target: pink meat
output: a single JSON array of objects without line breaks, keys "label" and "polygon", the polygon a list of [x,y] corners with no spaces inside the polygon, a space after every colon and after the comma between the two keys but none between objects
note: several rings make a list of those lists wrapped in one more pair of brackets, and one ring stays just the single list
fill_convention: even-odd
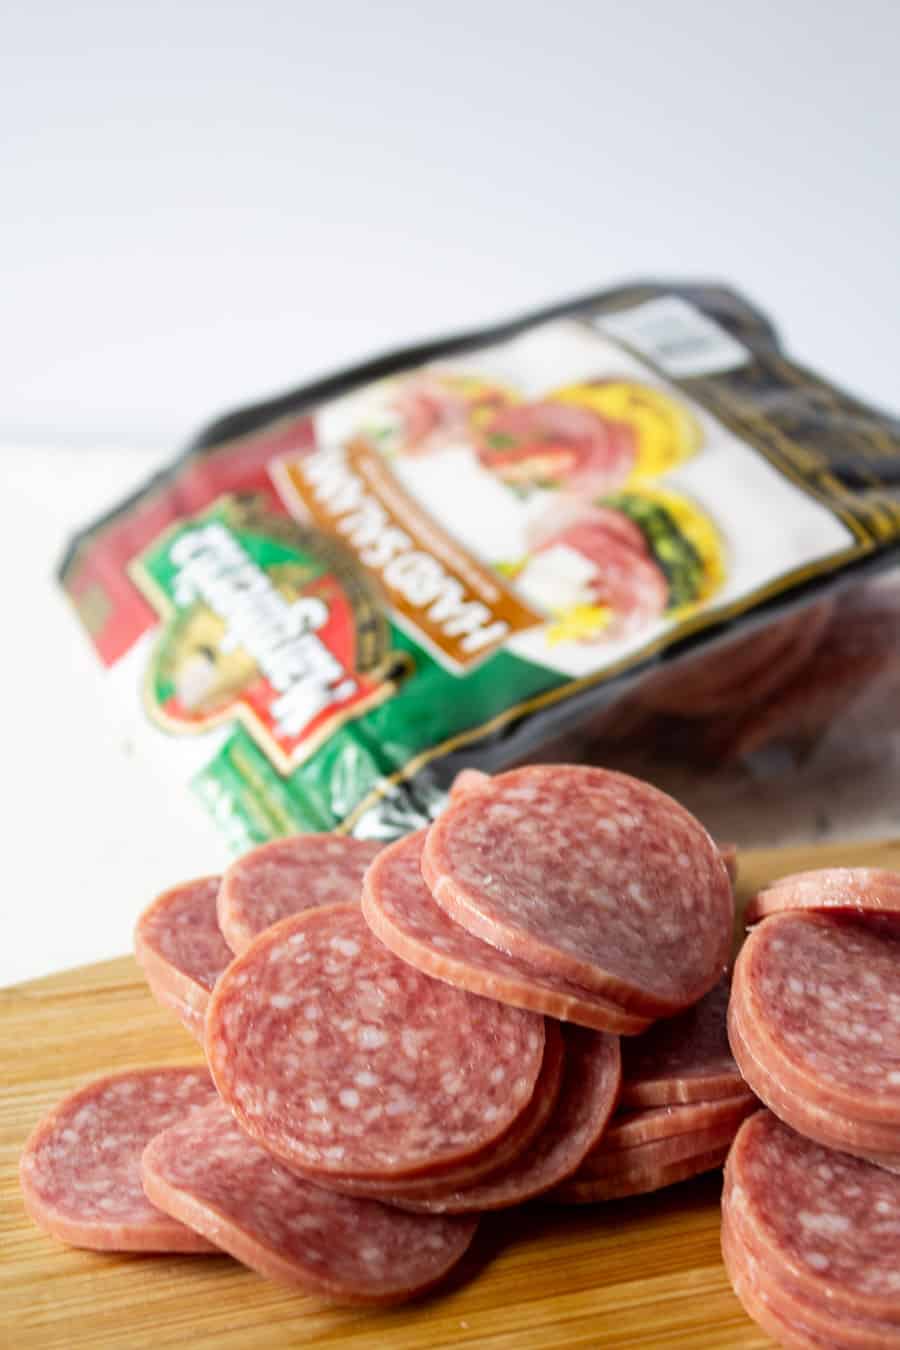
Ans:
[{"label": "pink meat", "polygon": [[657,1169],[663,1169],[691,1158],[729,1147],[740,1125],[740,1120],[725,1120],[717,1124],[690,1132],[646,1141],[626,1148],[605,1146],[603,1140],[583,1161],[577,1175],[577,1180],[633,1175],[646,1175]]},{"label": "pink meat", "polygon": [[[559,1025],[549,1019],[546,1024],[545,1051],[532,1099],[500,1141],[484,1151],[436,1174],[388,1180],[328,1177],[327,1185],[344,1193],[397,1204],[427,1207],[433,1201],[439,1201],[459,1191],[485,1187],[524,1157],[551,1121],[558,1103],[567,1058]],[[321,1181],[321,1177],[311,1174],[311,1179]]]},{"label": "pink meat", "polygon": [[656,562],[647,553],[638,553],[632,546],[610,532],[606,525],[588,519],[575,523],[545,543],[539,552],[561,544],[579,553],[596,567],[595,577],[588,583],[593,604],[610,607],[616,617],[613,625],[605,634],[621,637],[645,628],[665,614],[669,599],[668,581]]},{"label": "pink meat", "polygon": [[896,1126],[862,1119],[822,1104],[815,1096],[799,1094],[766,1064],[766,1049],[760,1046],[756,1031],[747,1021],[743,1008],[740,989],[735,988],[729,1009],[729,1034],[735,1057],[746,1080],[758,1097],[783,1121],[806,1136],[827,1147],[832,1147],[891,1168],[900,1161],[900,1131]]},{"label": "pink meat", "polygon": [[190,1033],[202,1041],[203,1020],[210,992],[233,956],[218,927],[216,904],[220,878],[212,876],[185,883],[163,893],[140,915],[135,932],[135,953],[154,995],[162,1005],[175,1011]]},{"label": "pink meat", "polygon": [[741,1299],[747,1291],[746,1280],[751,1282],[752,1294],[745,1306],[749,1315],[754,1316],[756,1308],[760,1307],[777,1318],[771,1325],[783,1339],[788,1328],[790,1336],[806,1337],[805,1344],[825,1346],[829,1350],[845,1346],[850,1350],[895,1350],[900,1338],[897,1327],[882,1319],[854,1316],[834,1308],[828,1300],[807,1290],[774,1264],[732,1207],[723,1205],[721,1236],[723,1260],[736,1292]]},{"label": "pink meat", "polygon": [[497,1144],[531,1100],[544,1055],[544,1019],[433,981],[394,956],[371,932],[357,906],[335,905],[298,914],[265,931],[228,969],[213,993],[206,1019],[206,1053],[217,1089],[246,1132],[286,1163],[329,1176],[390,1179],[440,1172]]},{"label": "pink meat", "polygon": [[696,1154],[681,1160],[660,1165],[652,1165],[645,1170],[638,1168],[600,1177],[581,1177],[580,1172],[555,1189],[548,1198],[565,1204],[583,1204],[605,1202],[651,1193],[720,1168],[728,1154],[728,1144],[723,1144],[701,1154]]},{"label": "pink meat", "polygon": [[640,527],[620,510],[589,503],[581,496],[560,493],[555,495],[553,502],[526,528],[526,541],[530,552],[537,551],[556,541],[571,528],[582,524],[602,530],[640,555],[648,555],[646,539]]},{"label": "pink meat", "polygon": [[662,1106],[730,1097],[743,1090],[743,1081],[729,1045],[726,1020],[730,988],[730,980],[724,976],[712,991],[678,1016],[659,1022],[647,1032],[623,1046],[623,1105],[642,1107]]},{"label": "pink meat", "polygon": [[223,876],[218,899],[218,920],[224,936],[233,953],[243,952],[260,932],[285,917],[322,905],[359,902],[364,871],[383,846],[382,842],[330,834],[309,834],[276,840],[252,850],[230,866]]},{"label": "pink meat", "polygon": [[830,868],[797,873],[780,878],[751,899],[745,911],[744,920],[749,926],[772,914],[792,910],[807,910],[879,919],[887,926],[900,925],[900,873],[879,868]]},{"label": "pink meat", "polygon": [[632,1110],[619,1110],[612,1119],[603,1137],[602,1146],[604,1150],[626,1149],[661,1139],[694,1134],[698,1131],[731,1125],[735,1127],[760,1104],[753,1094],[747,1089],[731,1097],[666,1106]]},{"label": "pink meat", "polygon": [[[426,974],[470,992],[559,1019],[618,1034],[634,1034],[646,1029],[648,1022],[580,986],[542,971],[519,958],[510,956],[470,933],[447,915],[435,901],[422,878],[421,861],[425,834],[424,830],[390,845],[369,869],[364,884],[362,912],[373,931],[395,954]],[[462,799],[454,784],[450,802]]]},{"label": "pink meat", "polygon": [[787,912],[771,916],[750,933],[737,960],[734,977],[735,991],[766,1068],[792,1093],[849,1116],[895,1127],[900,1132],[900,939],[862,925],[812,913]]},{"label": "pink meat", "polygon": [[620,1079],[620,1056],[616,1038],[569,1027],[566,1031],[566,1071],[560,1098],[552,1118],[530,1148],[499,1176],[441,1199],[422,1202],[414,1207],[422,1212],[443,1213],[469,1213],[507,1208],[543,1194],[575,1172],[584,1158],[601,1138],[617,1098]]},{"label": "pink meat", "polygon": [[742,1229],[751,1233],[770,1265],[841,1316],[875,1318],[900,1325],[900,1267],[897,1260],[897,1235],[900,1230],[900,1177],[804,1138],[763,1110],[742,1124],[728,1158],[722,1211],[737,1218]]},{"label": "pink meat", "polygon": [[202,1112],[156,1136],[143,1155],[144,1186],[157,1205],[265,1277],[341,1302],[385,1304],[407,1300],[439,1283],[464,1254],[474,1234],[477,1220],[408,1215],[367,1200],[352,1199],[312,1185],[293,1175],[243,1134],[222,1104],[215,1101]]},{"label": "pink meat", "polygon": [[204,1068],[165,1068],[126,1071],[100,1078],[66,1097],[40,1121],[25,1145],[20,1164],[20,1181],[27,1210],[37,1225],[66,1244],[100,1250],[184,1252],[212,1252],[215,1247],[148,1201],[141,1186],[140,1159],[144,1148],[157,1133],[190,1118],[194,1110],[215,1100],[215,1091]]},{"label": "pink meat", "polygon": [[587,496],[606,496],[624,484],[633,468],[636,452],[634,432],[628,425],[605,418],[589,409],[570,404],[546,401],[503,407],[476,429],[478,454],[485,466],[512,482],[562,483],[571,490]]},{"label": "pink meat", "polygon": [[726,966],[732,939],[734,896],[718,849],[700,824],[676,802],[653,787],[625,775],[590,767],[541,765],[500,774],[479,795],[451,804],[427,832],[422,860],[424,880],[442,908],[473,935],[543,971],[578,984],[642,1016],[671,1014],[696,1001],[717,982]]}]

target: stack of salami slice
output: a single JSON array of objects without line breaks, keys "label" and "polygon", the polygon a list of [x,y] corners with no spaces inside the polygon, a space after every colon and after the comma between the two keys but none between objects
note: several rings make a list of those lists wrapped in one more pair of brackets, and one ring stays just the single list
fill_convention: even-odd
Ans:
[{"label": "stack of salami slice", "polygon": [[759,1104],[743,1080],[728,1046],[726,1028],[729,982],[726,976],[711,992],[686,1012],[657,1024],[645,1034],[623,1043],[623,1084],[617,1110],[598,1144],[590,1151],[576,1172],[553,1193],[558,1199],[574,1203],[587,1203],[649,1192],[721,1166],[739,1125]]},{"label": "stack of salami slice", "polygon": [[736,964],[729,1015],[730,1041],[743,1074],[759,1097],[786,1123],[817,1142],[900,1171],[900,875],[873,869],[837,869],[784,878],[752,901],[748,918],[758,921],[745,942]]},{"label": "stack of salami slice", "polygon": [[[35,1220],[66,1240],[123,1249],[225,1250],[261,1273],[333,1299],[378,1303],[411,1297],[443,1279],[471,1243],[479,1214],[540,1197],[579,1201],[634,1194],[716,1167],[754,1099],[742,1083],[725,1038],[726,966],[732,938],[733,896],[724,858],[700,825],[670,798],[638,780],[592,768],[541,765],[498,776],[461,775],[446,813],[429,829],[388,846],[327,835],[284,840],[254,850],[224,874],[177,887],[152,903],[137,925],[136,948],[154,994],[202,1041],[209,1070],[145,1070],[100,1081],[68,1099],[37,1128],[22,1157],[22,1187]],[[619,1036],[630,1036],[624,1085]]]},{"label": "stack of salami slice", "polygon": [[723,1203],[723,1255],[734,1286],[750,1315],[783,1344],[797,1347],[900,1346],[900,875],[875,869],[835,869],[787,876],[754,898],[746,914],[753,927],[736,962],[728,1018],[731,1047],[744,1078],[768,1108],[743,1125],[730,1154]]},{"label": "stack of salami slice", "polygon": [[839,1151],[822,1147],[788,1128],[769,1111],[759,1111],[741,1127],[726,1164],[723,1198],[722,1249],[728,1275],[747,1312],[781,1345],[799,1350],[889,1350],[900,1345],[900,1177]]}]

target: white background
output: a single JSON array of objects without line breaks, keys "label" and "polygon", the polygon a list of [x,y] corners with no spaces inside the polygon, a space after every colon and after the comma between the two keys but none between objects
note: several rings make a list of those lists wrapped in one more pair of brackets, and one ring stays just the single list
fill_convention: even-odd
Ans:
[{"label": "white background", "polygon": [[0,905],[0,983],[127,949],[134,914],[158,885],[220,865],[224,851],[198,809],[172,795],[126,754],[87,650],[54,593],[49,574],[64,535],[165,459],[209,415],[397,342],[490,320],[556,297],[643,276],[730,280],[776,316],[793,352],[872,399],[895,407],[900,304],[897,52],[900,10],[888,0],[826,5],[816,2],[503,4],[263,3],[49,4],[34,0],[7,19],[0,43],[0,372],[0,536],[3,608],[4,887]]}]

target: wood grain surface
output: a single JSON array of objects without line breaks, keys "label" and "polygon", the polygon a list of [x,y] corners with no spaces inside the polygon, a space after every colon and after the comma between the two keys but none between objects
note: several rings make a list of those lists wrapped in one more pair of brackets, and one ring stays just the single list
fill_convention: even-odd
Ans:
[{"label": "wood grain surface", "polygon": [[[467,1346],[483,1350],[555,1350],[566,1347],[702,1350],[752,1350],[772,1344],[743,1313],[729,1286],[719,1255],[719,1172],[650,1196],[577,1210],[536,1205],[485,1219],[464,1270],[443,1292],[394,1311],[339,1309],[265,1282],[227,1257],[114,1256],[64,1248],[34,1227],[24,1212],[17,1180],[18,1155],[25,1137],[43,1112],[65,1093],[97,1073],[159,1063],[197,1063],[201,1052],[185,1031],[153,1001],[131,956],[0,990],[0,1345],[18,1350],[97,1350],[190,1345],[191,1350],[231,1350],[271,1346],[385,1347],[390,1350]],[[739,897],[743,900],[767,879],[801,868],[842,864],[900,867],[899,842],[747,853],[740,860]]]}]

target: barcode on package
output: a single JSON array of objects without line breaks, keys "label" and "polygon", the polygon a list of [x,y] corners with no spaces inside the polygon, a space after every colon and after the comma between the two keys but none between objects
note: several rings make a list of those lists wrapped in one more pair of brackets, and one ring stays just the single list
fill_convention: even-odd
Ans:
[{"label": "barcode on package", "polygon": [[751,358],[748,350],[713,320],[679,297],[671,296],[642,303],[627,311],[596,318],[595,323],[608,335],[624,343],[635,352],[646,357],[671,377],[697,377],[734,369],[746,364]]}]

